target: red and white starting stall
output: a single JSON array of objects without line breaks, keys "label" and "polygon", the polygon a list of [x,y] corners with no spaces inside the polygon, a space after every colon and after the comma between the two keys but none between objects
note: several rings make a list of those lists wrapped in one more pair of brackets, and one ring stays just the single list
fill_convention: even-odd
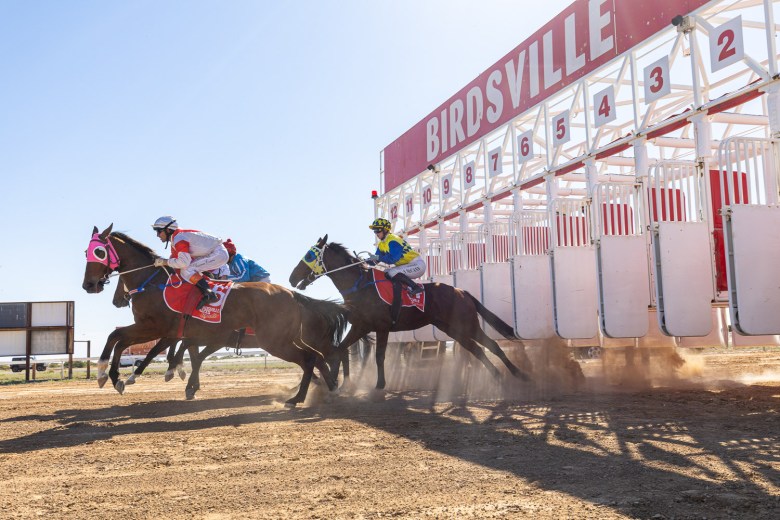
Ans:
[{"label": "red and white starting stall", "polygon": [[[780,345],[780,206],[779,202],[780,98],[776,22],[780,1],[764,0],[577,0],[557,16],[381,151],[380,193],[375,202],[375,214],[392,220],[395,233],[402,235],[428,259],[428,278],[467,289],[514,328],[518,340],[568,339],[572,345],[629,346]],[[394,334],[390,341],[441,341],[450,339],[432,326],[418,331]]]}]

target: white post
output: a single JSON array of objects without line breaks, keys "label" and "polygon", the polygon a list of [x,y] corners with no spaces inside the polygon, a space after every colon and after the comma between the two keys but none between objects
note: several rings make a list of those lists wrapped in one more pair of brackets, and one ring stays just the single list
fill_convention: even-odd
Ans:
[{"label": "white post", "polygon": [[594,195],[597,188],[598,180],[598,173],[594,158],[590,157],[584,161],[587,190],[587,198],[590,205],[590,214],[589,223],[591,234],[591,242],[597,240],[597,237],[600,238],[599,230],[597,224],[601,209],[595,207]]},{"label": "white post", "polygon": [[[633,141],[633,145],[635,161],[635,176],[638,182],[641,186],[640,193],[644,200],[640,201],[643,214],[643,221],[645,225],[645,232],[646,248],[648,263],[654,257],[652,253],[652,242],[654,238],[651,228],[650,208],[654,201],[649,199],[650,190],[649,171],[649,162],[647,149],[646,138],[642,136]],[[649,284],[648,288],[650,303],[653,307],[657,306],[654,276],[656,271],[648,264],[649,279],[648,277]]]},{"label": "white post", "polygon": [[484,221],[486,234],[485,241],[486,248],[485,251],[485,261],[492,262],[496,260],[493,257],[493,235],[491,227],[493,220],[493,209],[489,199],[483,200],[484,214]]},{"label": "white post", "polygon": [[696,157],[696,168],[698,176],[700,192],[700,218],[707,223],[708,230],[711,264],[713,276],[712,281],[712,288],[713,294],[717,295],[717,265],[715,259],[714,224],[714,217],[712,211],[712,192],[710,171],[712,159],[711,138],[711,123],[709,114],[700,113],[690,118],[693,125]]}]

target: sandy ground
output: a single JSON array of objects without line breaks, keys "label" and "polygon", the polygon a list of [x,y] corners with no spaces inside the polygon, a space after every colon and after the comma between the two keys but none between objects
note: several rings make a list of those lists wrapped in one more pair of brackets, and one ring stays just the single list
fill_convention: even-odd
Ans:
[{"label": "sandy ground", "polygon": [[588,377],[584,389],[558,391],[554,372],[537,371],[534,384],[518,385],[483,380],[483,367],[463,368],[450,359],[444,367],[421,363],[390,375],[390,390],[381,403],[362,390],[373,384],[371,370],[366,370],[355,395],[324,396],[315,390],[306,405],[290,411],[281,406],[298,380],[299,370],[249,370],[230,373],[206,367],[197,400],[184,401],[184,385],[179,379],[166,383],[158,376],[145,376],[121,396],[108,386],[99,390],[94,380],[7,385],[0,388],[0,517],[9,518],[518,518],[780,518],[780,353],[738,352],[691,357],[676,378],[618,377],[627,371],[592,360],[582,364]]}]

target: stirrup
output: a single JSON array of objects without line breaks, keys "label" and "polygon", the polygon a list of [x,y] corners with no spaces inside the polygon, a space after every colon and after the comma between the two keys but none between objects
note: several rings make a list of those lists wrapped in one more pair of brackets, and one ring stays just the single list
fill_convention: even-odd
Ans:
[{"label": "stirrup", "polygon": [[423,292],[424,290],[423,286],[420,284],[416,284],[412,287],[408,287],[408,291],[411,296],[415,296]]},{"label": "stirrup", "polygon": [[211,292],[210,294],[204,294],[203,296],[196,306],[196,311],[201,309],[208,304],[218,302],[219,298],[215,293]]}]

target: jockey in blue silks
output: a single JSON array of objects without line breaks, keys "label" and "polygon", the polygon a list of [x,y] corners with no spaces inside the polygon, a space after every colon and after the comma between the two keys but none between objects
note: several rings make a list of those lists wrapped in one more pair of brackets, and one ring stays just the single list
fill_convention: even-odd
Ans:
[{"label": "jockey in blue silks", "polygon": [[423,287],[412,280],[421,277],[426,273],[427,266],[421,255],[412,249],[410,245],[400,237],[390,232],[391,222],[383,218],[378,218],[368,227],[373,230],[378,240],[376,254],[370,255],[370,259],[373,263],[380,262],[393,266],[385,271],[387,277],[393,281],[402,283],[408,287],[410,294],[416,295],[424,291]]},{"label": "jockey in blue silks", "polygon": [[227,265],[229,268],[229,274],[227,274],[227,279],[234,282],[264,282],[271,283],[270,274],[261,266],[252,260],[244,257],[236,251],[236,246],[229,238],[224,244],[229,254],[229,260]]}]

